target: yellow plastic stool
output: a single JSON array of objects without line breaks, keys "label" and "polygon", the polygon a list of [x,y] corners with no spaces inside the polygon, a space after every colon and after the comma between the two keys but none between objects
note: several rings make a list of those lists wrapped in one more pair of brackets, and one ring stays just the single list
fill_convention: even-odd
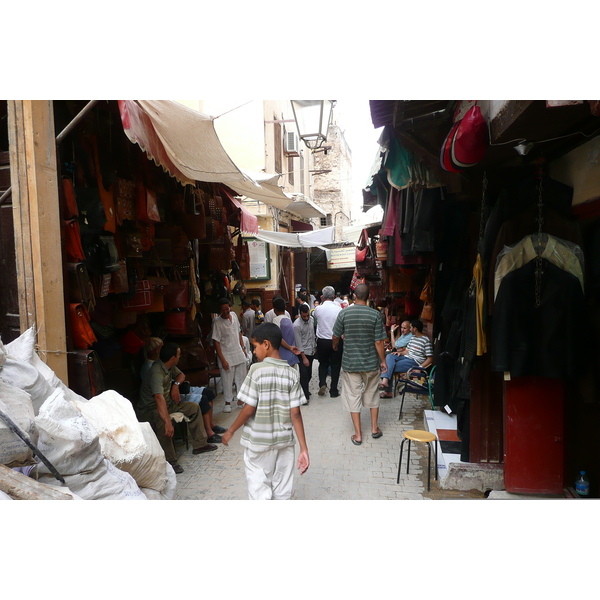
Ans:
[{"label": "yellow plastic stool", "polygon": [[412,441],[427,443],[428,447],[428,492],[430,489],[430,473],[431,451],[431,442],[435,442],[435,480],[438,480],[437,457],[437,438],[435,434],[422,430],[410,430],[403,433],[404,437],[401,444],[397,480],[399,484],[403,449],[404,444],[408,439],[407,467],[407,474],[409,473],[411,442]]}]

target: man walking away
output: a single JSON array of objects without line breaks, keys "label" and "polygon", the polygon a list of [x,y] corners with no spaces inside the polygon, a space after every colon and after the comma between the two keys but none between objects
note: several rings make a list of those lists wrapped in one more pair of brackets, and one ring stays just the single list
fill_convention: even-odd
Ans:
[{"label": "man walking away", "polygon": [[316,348],[316,339],[314,321],[310,314],[310,309],[308,305],[304,304],[300,306],[300,316],[294,323],[294,328],[295,344],[300,350],[299,362],[300,382],[308,404],[310,396],[309,388],[309,384],[312,377],[312,365]]},{"label": "man walking away", "polygon": [[386,369],[384,346],[384,341],[387,337],[381,313],[367,305],[370,290],[366,284],[359,284],[355,291],[355,303],[340,311],[333,328],[333,348],[337,348],[342,336],[344,336],[344,344],[342,362],[342,384],[343,388],[342,403],[345,409],[350,412],[355,432],[351,437],[352,444],[362,445],[362,436],[360,416],[361,406],[370,409],[371,423],[371,437],[377,439],[383,435],[378,425],[379,404],[378,385],[381,371]]},{"label": "man walking away", "polygon": [[316,332],[319,367],[318,371],[319,377],[319,395],[324,396],[327,390],[326,380],[329,368],[331,367],[331,377],[330,398],[339,397],[338,383],[340,374],[343,345],[342,340],[338,342],[338,349],[334,350],[332,344],[332,330],[341,307],[334,302],[335,290],[332,286],[325,286],[322,291],[323,302],[315,308],[313,316],[317,323]]}]

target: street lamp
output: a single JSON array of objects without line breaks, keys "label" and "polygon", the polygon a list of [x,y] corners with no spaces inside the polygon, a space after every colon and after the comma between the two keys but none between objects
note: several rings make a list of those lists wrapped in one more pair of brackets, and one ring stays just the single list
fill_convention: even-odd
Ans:
[{"label": "street lamp", "polygon": [[309,149],[314,150],[320,147],[323,142],[327,140],[327,134],[335,101],[329,100],[291,100],[292,108],[299,136],[304,142]]}]

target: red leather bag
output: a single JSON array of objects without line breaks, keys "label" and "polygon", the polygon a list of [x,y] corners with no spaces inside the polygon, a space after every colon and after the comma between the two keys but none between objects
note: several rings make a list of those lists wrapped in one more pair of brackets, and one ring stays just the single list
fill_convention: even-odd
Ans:
[{"label": "red leather bag", "polygon": [[168,310],[179,308],[187,308],[189,305],[189,281],[183,280],[177,268],[174,267],[175,281],[170,281],[164,296],[165,309]]},{"label": "red leather bag", "polygon": [[165,318],[164,329],[166,333],[177,335],[185,335],[188,333],[187,322],[187,311],[175,311],[165,313]]},{"label": "red leather bag", "polygon": [[88,311],[84,305],[80,303],[70,303],[70,311],[72,331],[72,336],[73,346],[77,349],[88,349],[97,339],[90,325],[90,317]]},{"label": "red leather bag", "polygon": [[135,292],[131,297],[123,296],[121,298],[121,307],[123,311],[144,312],[152,306],[154,297],[153,290],[150,281],[146,279],[139,279],[136,284]]},{"label": "red leather bag", "polygon": [[75,218],[64,222],[65,230],[65,246],[68,262],[77,263],[84,261],[86,257],[82,246],[80,232],[79,223]]},{"label": "red leather bag", "polygon": [[136,188],[136,216],[138,220],[144,223],[156,223],[161,221],[158,206],[156,194],[155,192],[147,188],[143,184],[138,184]]}]

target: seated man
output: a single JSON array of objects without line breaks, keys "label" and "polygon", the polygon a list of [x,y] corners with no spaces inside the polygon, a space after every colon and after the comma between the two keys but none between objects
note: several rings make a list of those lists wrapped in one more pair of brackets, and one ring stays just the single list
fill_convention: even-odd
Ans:
[{"label": "seated man", "polygon": [[[408,320],[404,320],[399,327],[397,324],[391,325],[391,337],[392,347],[395,349],[392,351],[397,351],[401,349],[406,347],[408,343],[413,336],[411,329],[411,322]],[[400,332],[400,335],[397,333]]]},{"label": "seated man", "polygon": [[413,320],[411,324],[411,329],[412,337],[405,348],[400,349],[387,355],[386,360],[387,370],[381,374],[382,381],[379,387],[384,390],[380,394],[380,398],[390,398],[393,396],[390,382],[394,372],[405,373],[410,369],[418,366],[427,367],[432,363],[433,347],[429,338],[422,333],[423,329],[423,323],[419,320]]},{"label": "seated man", "polygon": [[137,407],[138,420],[150,422],[165,453],[166,460],[170,463],[176,473],[182,473],[183,469],[178,463],[172,440],[174,433],[174,429],[170,415],[175,412],[180,412],[189,418],[188,429],[192,442],[193,454],[198,454],[218,449],[216,445],[207,443],[207,437],[203,422],[199,405],[193,402],[180,401],[179,386],[184,380],[184,374],[176,367],[182,350],[174,343],[167,343],[161,348],[159,358],[153,364],[143,379],[140,390],[140,398]]},{"label": "seated man", "polygon": [[[204,424],[209,443],[221,443],[221,438],[219,434],[224,433],[227,429],[215,424],[213,420],[213,401],[215,397],[215,393],[207,387],[202,387],[190,386],[186,381],[184,386],[180,386],[180,395],[182,401],[194,402],[200,406]],[[162,339],[157,337],[151,337],[144,347],[144,354],[147,356],[140,370],[140,377],[143,380],[155,361],[159,358],[160,351],[164,344]]]}]

